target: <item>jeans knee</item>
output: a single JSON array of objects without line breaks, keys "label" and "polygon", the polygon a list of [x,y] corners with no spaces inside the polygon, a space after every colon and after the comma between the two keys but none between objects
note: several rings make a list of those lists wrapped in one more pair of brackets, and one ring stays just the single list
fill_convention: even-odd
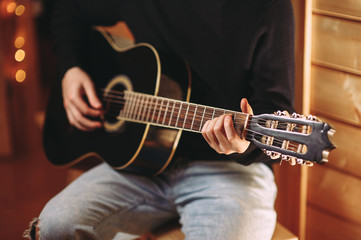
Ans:
[{"label": "jeans knee", "polygon": [[[49,211],[49,208],[45,207],[41,213],[39,218],[37,222],[38,234],[37,232],[38,238],[35,239],[76,239],[77,229],[81,228],[82,224],[81,223],[82,219],[78,217],[78,215],[69,211],[65,209],[62,211]],[[85,239],[92,239],[90,238],[82,238]]]}]

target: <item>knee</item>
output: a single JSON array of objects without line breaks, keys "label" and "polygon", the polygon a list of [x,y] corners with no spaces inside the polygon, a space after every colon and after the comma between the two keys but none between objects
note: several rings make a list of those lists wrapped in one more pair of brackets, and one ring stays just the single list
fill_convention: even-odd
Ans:
[{"label": "knee", "polygon": [[[83,217],[79,214],[73,209],[65,207],[60,209],[61,208],[52,207],[50,203],[44,207],[44,208],[39,217],[37,226],[39,230],[38,231],[38,236],[42,239],[75,239],[78,234],[80,234],[84,237],[88,235],[92,235],[91,227],[86,227]],[[90,237],[85,239],[91,239]]]}]

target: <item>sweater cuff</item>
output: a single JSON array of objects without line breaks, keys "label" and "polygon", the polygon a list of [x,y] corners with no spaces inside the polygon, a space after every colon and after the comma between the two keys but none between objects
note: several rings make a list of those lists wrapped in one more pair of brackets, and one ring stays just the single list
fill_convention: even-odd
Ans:
[{"label": "sweater cuff", "polygon": [[231,159],[243,165],[249,165],[253,163],[258,162],[268,163],[272,161],[273,161],[270,157],[265,154],[262,149],[258,148],[255,144],[251,143],[247,149],[244,153],[237,153],[230,155]]}]

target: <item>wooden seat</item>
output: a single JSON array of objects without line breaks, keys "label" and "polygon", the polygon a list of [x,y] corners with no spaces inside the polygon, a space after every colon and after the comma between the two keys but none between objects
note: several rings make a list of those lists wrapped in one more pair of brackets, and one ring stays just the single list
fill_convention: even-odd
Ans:
[{"label": "wooden seat", "polygon": [[[175,223],[171,223],[161,228],[156,230],[150,234],[145,235],[139,238],[138,240],[183,240],[184,236],[180,229],[180,228],[179,224]],[[298,240],[298,237],[296,236],[287,229],[284,226],[277,222],[274,234],[272,238],[272,240]]]}]

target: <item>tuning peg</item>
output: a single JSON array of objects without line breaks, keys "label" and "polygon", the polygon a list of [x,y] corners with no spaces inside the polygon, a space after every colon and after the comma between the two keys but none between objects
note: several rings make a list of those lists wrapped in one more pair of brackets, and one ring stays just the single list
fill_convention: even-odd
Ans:
[{"label": "tuning peg", "polygon": [[310,167],[314,165],[314,163],[310,161],[307,161],[300,159],[302,162],[300,164],[304,166]]},{"label": "tuning peg", "polygon": [[295,157],[290,156],[286,155],[282,155],[281,158],[282,160],[290,162],[288,163],[293,166],[296,165],[297,161],[297,158]]},{"label": "tuning peg", "polygon": [[328,158],[330,151],[326,149],[327,150],[323,150],[322,153],[322,161],[321,159],[320,163],[327,163],[328,162]]},{"label": "tuning peg", "polygon": [[309,115],[305,118],[308,120],[316,121],[319,122],[320,121],[317,117],[312,115]]},{"label": "tuning peg", "polygon": [[266,150],[265,153],[272,159],[277,159],[281,157],[281,154],[277,152]]},{"label": "tuning peg", "polygon": [[331,128],[327,131],[329,132],[327,133],[330,139],[332,139],[332,138],[334,135],[336,131],[334,130],[336,129]]},{"label": "tuning peg", "polygon": [[301,118],[304,116],[299,114],[295,112],[293,113],[292,113],[291,117],[294,118]]},{"label": "tuning peg", "polygon": [[290,116],[289,112],[285,110],[283,111],[278,110],[278,111],[274,113],[275,115],[279,116],[283,116],[290,117]]}]

